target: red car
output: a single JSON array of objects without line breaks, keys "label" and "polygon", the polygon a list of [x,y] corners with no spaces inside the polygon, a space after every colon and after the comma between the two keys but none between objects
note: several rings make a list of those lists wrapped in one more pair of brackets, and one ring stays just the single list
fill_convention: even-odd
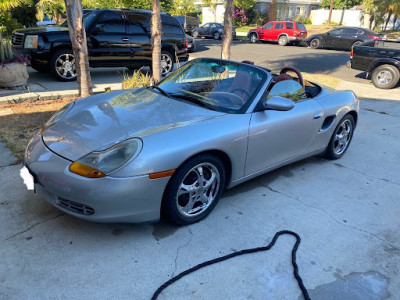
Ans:
[{"label": "red car", "polygon": [[255,43],[259,40],[266,41],[277,41],[279,45],[285,46],[289,43],[297,44],[301,42],[305,42],[307,35],[307,30],[304,24],[299,22],[291,21],[273,21],[267,23],[261,27],[254,29],[249,30],[247,35],[251,43]]}]

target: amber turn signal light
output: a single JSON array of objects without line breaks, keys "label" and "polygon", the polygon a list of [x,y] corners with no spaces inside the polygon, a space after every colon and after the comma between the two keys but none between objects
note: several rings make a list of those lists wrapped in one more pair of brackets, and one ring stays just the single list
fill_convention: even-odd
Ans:
[{"label": "amber turn signal light", "polygon": [[172,176],[175,171],[176,170],[169,170],[167,171],[166,171],[154,173],[149,174],[149,178],[152,179],[158,179],[160,178]]},{"label": "amber turn signal light", "polygon": [[102,172],[88,165],[80,163],[81,162],[73,162],[69,167],[69,171],[78,175],[90,178],[99,178],[104,177],[107,175]]}]

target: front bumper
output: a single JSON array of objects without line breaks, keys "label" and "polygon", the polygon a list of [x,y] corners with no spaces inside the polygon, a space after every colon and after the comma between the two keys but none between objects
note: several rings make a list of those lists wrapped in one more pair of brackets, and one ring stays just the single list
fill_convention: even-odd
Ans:
[{"label": "front bumper", "polygon": [[68,168],[71,162],[51,152],[44,144],[40,137],[36,137],[28,146],[26,161],[27,167],[35,179],[35,189],[45,200],[62,211],[79,218],[99,222],[127,222],[132,223],[158,220],[160,216],[160,210],[163,193],[170,177],[152,180],[146,175],[122,178],[108,176],[101,178],[93,179],[80,176],[70,172]]}]

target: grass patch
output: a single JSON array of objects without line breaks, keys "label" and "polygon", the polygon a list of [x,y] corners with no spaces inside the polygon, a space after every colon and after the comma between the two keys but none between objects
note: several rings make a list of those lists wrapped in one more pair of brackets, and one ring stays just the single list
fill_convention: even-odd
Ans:
[{"label": "grass patch", "polygon": [[66,100],[50,101],[46,101],[34,103],[13,104],[13,105],[2,106],[0,110],[11,110],[13,114],[2,116],[0,116],[0,138],[18,159],[18,163],[24,161],[24,153],[27,145],[30,140],[40,129],[44,125],[54,112],[58,110],[68,103],[75,99],[64,99]]},{"label": "grass patch", "polygon": [[248,33],[249,30],[252,29],[256,28],[258,26],[243,26],[241,27],[235,28],[236,32],[241,32]]},{"label": "grass patch", "polygon": [[339,80],[338,78],[323,74],[313,74],[305,72],[302,72],[303,77],[307,80],[313,82],[335,89],[338,86]]}]

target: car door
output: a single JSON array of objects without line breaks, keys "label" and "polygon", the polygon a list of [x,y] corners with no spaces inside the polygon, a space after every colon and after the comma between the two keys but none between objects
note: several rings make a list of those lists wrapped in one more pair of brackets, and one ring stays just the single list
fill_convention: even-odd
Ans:
[{"label": "car door", "polygon": [[357,39],[358,30],[354,28],[345,28],[342,35],[342,42],[343,48],[341,49],[350,49],[352,45]]},{"label": "car door", "polygon": [[271,32],[274,24],[273,22],[270,22],[266,24],[262,27],[262,29],[259,33],[259,39],[262,40],[269,40],[271,36]]},{"label": "car door", "polygon": [[134,13],[126,13],[128,21],[127,29],[129,38],[130,45],[131,55],[130,65],[134,66],[139,67],[146,65],[150,65],[152,60],[151,34],[150,21],[147,15]]},{"label": "car door", "polygon": [[253,112],[251,118],[249,127],[248,150],[245,172],[248,175],[263,171],[274,166],[296,158],[307,152],[322,125],[323,119],[323,109],[320,104],[312,99],[303,98],[304,89],[295,80],[285,80],[275,84],[268,96],[263,96],[271,98],[275,95],[296,100],[293,109],[286,111],[281,111],[269,109],[262,111]]},{"label": "car door", "polygon": [[272,30],[270,31],[271,33],[269,40],[277,41],[280,34],[284,31],[283,26],[284,23],[282,22],[276,22]]},{"label": "car door", "polygon": [[90,33],[91,47],[89,54],[92,66],[124,66],[130,61],[131,55],[129,37],[126,31],[125,17],[122,12],[114,11],[106,11],[99,16]]},{"label": "car door", "polygon": [[332,48],[340,49],[343,47],[342,44],[341,36],[343,33],[343,28],[337,28],[328,32],[324,39],[325,41],[325,47]]},{"label": "car door", "polygon": [[205,36],[209,35],[210,29],[211,24],[209,23],[206,24],[200,27],[199,36]]}]

